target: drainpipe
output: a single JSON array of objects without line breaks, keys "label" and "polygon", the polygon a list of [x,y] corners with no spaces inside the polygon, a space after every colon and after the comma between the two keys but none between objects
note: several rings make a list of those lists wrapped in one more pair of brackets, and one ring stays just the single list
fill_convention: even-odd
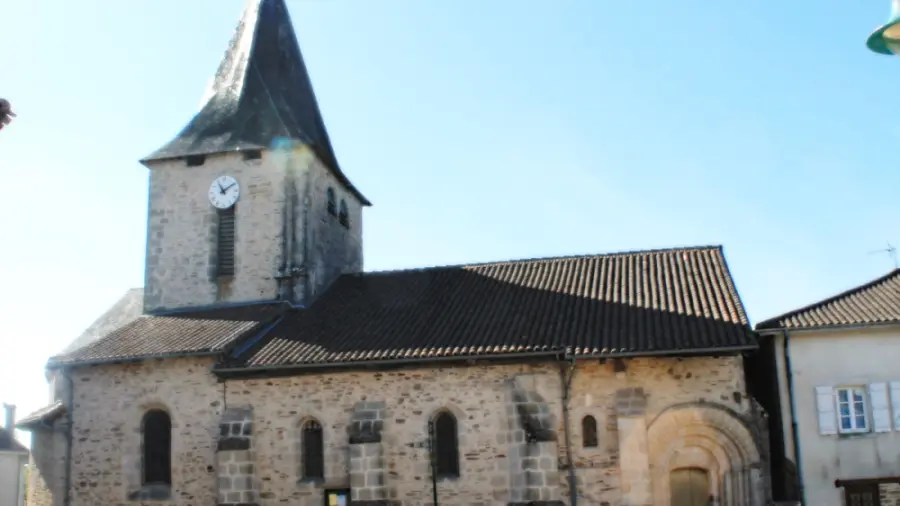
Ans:
[{"label": "drainpipe", "polygon": [[73,433],[74,391],[74,383],[72,379],[70,368],[64,368],[63,373],[68,385],[66,402],[67,406],[67,424],[65,437],[66,441],[65,467],[64,480],[64,493],[63,506],[71,506],[71,496],[72,460]]},{"label": "drainpipe", "polygon": [[570,499],[570,506],[577,506],[577,487],[575,471],[571,454],[571,436],[569,407],[571,383],[575,373],[575,360],[571,358],[568,362],[564,361],[559,362],[559,368],[562,387],[561,398],[562,402],[563,424],[565,434],[564,445],[568,471]]},{"label": "drainpipe", "polygon": [[804,482],[803,478],[802,459],[800,451],[799,430],[797,422],[795,398],[792,369],[789,348],[789,341],[790,337],[786,328],[783,332],[784,341],[783,350],[785,359],[786,379],[790,404],[791,425],[792,439],[795,457],[796,461],[797,477],[796,481],[799,487],[799,492],[801,505],[806,506]]}]

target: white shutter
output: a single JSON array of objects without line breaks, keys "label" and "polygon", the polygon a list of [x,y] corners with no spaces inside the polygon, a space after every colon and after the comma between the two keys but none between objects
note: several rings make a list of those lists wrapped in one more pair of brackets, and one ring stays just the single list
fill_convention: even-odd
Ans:
[{"label": "white shutter", "polygon": [[837,425],[834,393],[833,388],[829,386],[820,386],[815,387],[816,397],[816,403],[818,414],[819,432],[823,435],[831,435],[837,433]]},{"label": "white shutter", "polygon": [[868,387],[870,403],[872,411],[873,428],[875,432],[887,432],[891,431],[891,419],[892,417],[888,400],[888,389],[886,383],[870,383]]},{"label": "white shutter", "polygon": [[890,399],[893,410],[893,414],[894,426],[896,430],[900,430],[900,382],[896,381],[890,383]]}]

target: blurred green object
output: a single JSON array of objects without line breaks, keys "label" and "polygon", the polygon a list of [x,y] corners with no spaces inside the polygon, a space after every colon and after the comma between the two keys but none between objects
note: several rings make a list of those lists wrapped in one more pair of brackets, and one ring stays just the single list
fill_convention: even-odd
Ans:
[{"label": "blurred green object", "polygon": [[890,55],[900,54],[900,0],[892,0],[891,5],[891,12],[887,23],[877,28],[867,39],[867,47],[874,52],[881,54]]}]

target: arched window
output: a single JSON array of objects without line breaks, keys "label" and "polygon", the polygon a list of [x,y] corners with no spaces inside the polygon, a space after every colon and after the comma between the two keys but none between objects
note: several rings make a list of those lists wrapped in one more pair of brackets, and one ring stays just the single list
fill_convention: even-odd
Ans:
[{"label": "arched window", "polygon": [[348,208],[345,200],[342,199],[340,203],[339,221],[345,228],[349,228],[349,217]]},{"label": "arched window", "polygon": [[589,415],[582,418],[582,439],[583,447],[598,447],[598,433],[596,420],[593,416]]},{"label": "arched window", "polygon": [[435,416],[433,420],[433,448],[435,463],[435,473],[439,478],[457,477],[460,475],[459,468],[459,458],[457,421],[450,412],[442,411]]},{"label": "arched window", "polygon": [[326,192],[327,200],[327,210],[329,214],[333,215],[337,215],[336,199],[334,189],[331,187],[329,187]]},{"label": "arched window", "polygon": [[301,470],[303,479],[310,480],[320,480],[324,479],[324,454],[323,433],[321,425],[316,420],[308,420],[302,424],[301,432],[302,458],[301,464],[302,468]]},{"label": "arched window", "polygon": [[142,465],[142,480],[144,485],[171,485],[171,420],[168,414],[163,410],[155,409],[145,413],[142,423],[142,450],[143,454]]}]

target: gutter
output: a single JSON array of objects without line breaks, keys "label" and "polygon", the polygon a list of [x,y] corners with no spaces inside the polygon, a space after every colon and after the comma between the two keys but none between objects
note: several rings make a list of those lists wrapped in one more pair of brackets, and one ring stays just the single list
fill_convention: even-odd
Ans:
[{"label": "gutter", "polygon": [[257,372],[276,371],[297,371],[301,370],[316,371],[331,369],[352,368],[384,367],[430,363],[469,362],[503,359],[544,358],[556,358],[563,361],[566,353],[558,349],[552,351],[530,352],[525,353],[519,352],[512,352],[493,354],[416,358],[381,360],[376,359],[341,362],[294,364],[279,364],[255,367],[235,367],[214,369],[214,373],[226,375],[245,374]]},{"label": "gutter", "polygon": [[671,356],[685,357],[685,356],[718,354],[718,355],[750,351],[754,351],[758,349],[758,345],[737,345],[739,346],[719,347],[699,348],[687,350],[658,350],[627,352],[593,353],[591,354],[566,354],[567,358],[572,358],[580,360],[586,359],[615,358],[635,358],[648,357]]},{"label": "gutter", "polygon": [[801,506],[806,506],[805,493],[805,489],[803,477],[802,456],[800,452],[799,429],[796,419],[796,405],[789,348],[790,335],[787,329],[783,329],[784,342],[783,346],[783,350],[785,358],[786,380],[790,404],[791,428],[794,452],[795,453],[797,473],[797,482],[799,489],[800,500]]},{"label": "gutter", "polygon": [[[900,322],[881,322],[883,323],[861,324],[840,324],[791,329],[791,333],[826,332],[857,330],[892,329],[900,327]],[[755,331],[759,334],[764,335],[776,335],[782,332],[786,332],[789,330],[785,327],[778,327],[776,328],[762,329]]]},{"label": "gutter", "polygon": [[560,362],[559,367],[562,390],[562,400],[563,426],[565,433],[564,446],[566,458],[569,483],[570,501],[570,506],[577,506],[577,501],[578,497],[575,470],[572,460],[571,443],[571,429],[569,408],[570,394],[570,388],[576,369],[574,358],[567,361],[569,365],[567,375],[566,370],[565,362]]},{"label": "gutter", "polygon": [[64,491],[63,506],[71,506],[72,453],[74,425],[74,383],[71,376],[71,368],[64,368],[63,372],[68,384],[67,401],[67,424],[65,436],[67,442],[66,447],[65,462]]},{"label": "gutter", "polygon": [[754,351],[758,349],[758,345],[742,345],[738,346],[702,348],[689,350],[663,350],[582,354],[571,354],[562,350],[530,352],[512,352],[489,354],[435,357],[415,357],[399,359],[381,360],[377,359],[340,362],[288,364],[277,364],[252,367],[233,367],[214,369],[214,373],[225,375],[237,375],[275,371],[314,371],[355,368],[385,367],[433,363],[460,362],[471,362],[488,360],[507,359],[545,358],[554,357],[561,361],[572,360],[672,356],[717,355]]},{"label": "gutter", "polygon": [[50,370],[99,365],[125,363],[134,363],[149,360],[171,358],[181,358],[196,357],[215,356],[223,352],[221,350],[203,350],[205,351],[158,353],[154,354],[126,357],[106,358],[83,361],[72,362],[68,362],[60,364],[49,364],[45,367]]}]

